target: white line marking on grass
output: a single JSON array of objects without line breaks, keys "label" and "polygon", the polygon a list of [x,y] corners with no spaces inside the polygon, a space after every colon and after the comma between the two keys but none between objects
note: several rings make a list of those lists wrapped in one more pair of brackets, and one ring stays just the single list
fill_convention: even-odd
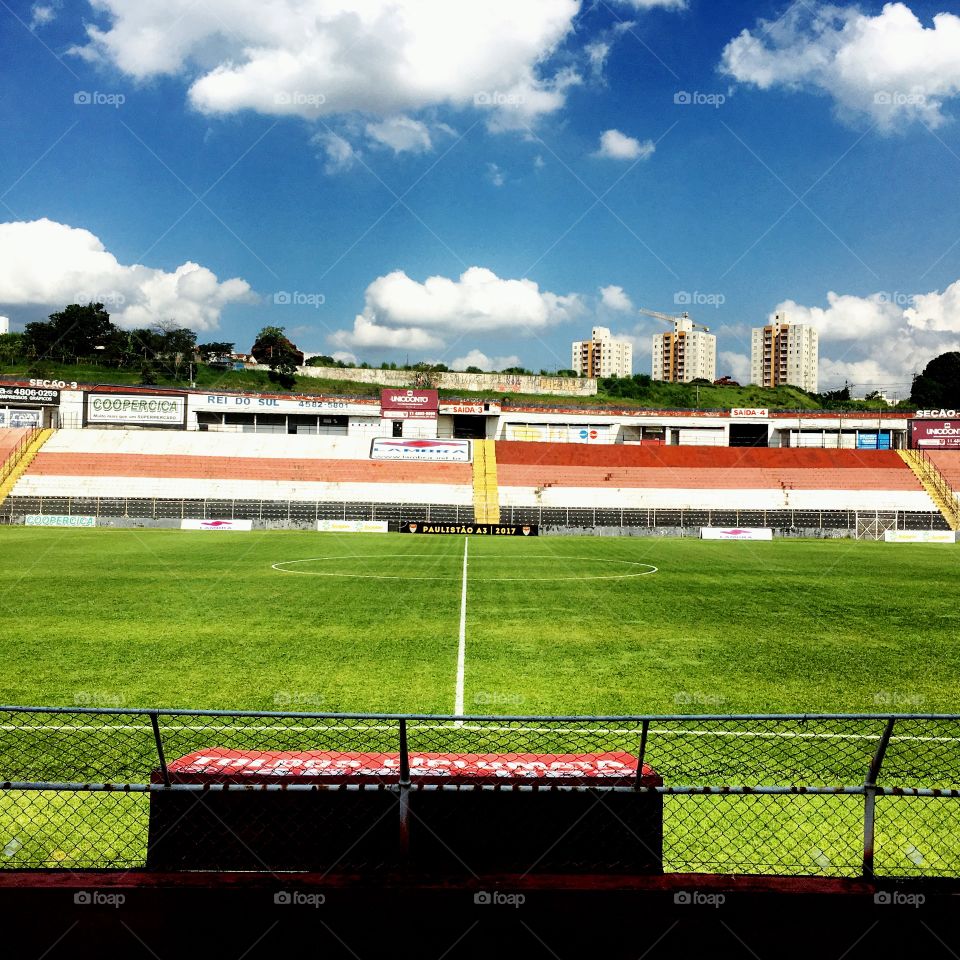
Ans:
[{"label": "white line marking on grass", "polygon": [[468,568],[468,554],[469,538],[464,538],[464,545],[459,633],[457,664],[457,672],[454,714],[461,717],[464,711],[465,662],[466,642],[466,615]]},{"label": "white line marking on grass", "polygon": [[[166,727],[164,733],[172,734],[183,732],[262,732],[285,733],[291,732],[314,733],[332,731],[362,733],[373,731],[396,732],[397,723],[360,726],[353,724],[325,724],[320,720],[314,725],[181,725]],[[570,727],[527,727],[472,723],[467,720],[452,720],[444,723],[415,725],[418,731],[438,731],[462,728],[469,731],[494,733],[499,732],[523,734],[540,733],[570,734],[637,735],[639,726],[624,729],[596,728],[588,726]],[[854,740],[875,741],[880,739],[880,734],[845,734],[691,730],[650,727],[649,733],[697,737],[732,737],[772,739],[822,740]],[[138,732],[153,738],[150,726],[120,725],[8,725],[0,725],[0,731],[55,732],[75,733]],[[891,742],[958,743],[960,737],[951,736],[895,735]]]}]

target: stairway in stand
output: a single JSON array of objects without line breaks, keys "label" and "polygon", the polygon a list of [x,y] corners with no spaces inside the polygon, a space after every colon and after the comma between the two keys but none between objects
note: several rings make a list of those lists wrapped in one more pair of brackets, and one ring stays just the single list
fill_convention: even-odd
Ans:
[{"label": "stairway in stand", "polygon": [[6,499],[21,476],[28,468],[43,445],[55,432],[51,429],[38,429],[30,435],[18,456],[14,453],[9,461],[3,465],[3,478],[0,484],[0,505]]},{"label": "stairway in stand", "polygon": [[911,469],[938,508],[953,531],[960,531],[960,505],[957,500],[956,493],[950,486],[938,468],[922,451],[912,450],[899,450],[899,454]]},{"label": "stairway in stand", "polygon": [[473,445],[473,470],[474,518],[476,523],[500,523],[500,513],[495,444],[493,440],[474,440]]}]

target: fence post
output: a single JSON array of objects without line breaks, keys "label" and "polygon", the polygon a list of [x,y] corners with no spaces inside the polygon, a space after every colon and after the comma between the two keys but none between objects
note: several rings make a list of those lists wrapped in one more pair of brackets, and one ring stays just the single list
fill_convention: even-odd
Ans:
[{"label": "fence post", "polygon": [[410,831],[409,810],[410,777],[408,743],[407,738],[407,718],[400,718],[399,723],[399,811],[400,815],[399,830],[399,836],[400,856],[403,861],[407,860],[409,853],[409,835]]},{"label": "fence post", "polygon": [[640,745],[638,755],[637,771],[634,789],[639,789],[642,783],[644,763],[650,722],[648,718],[642,721]]},{"label": "fence post", "polygon": [[154,710],[149,712],[150,720],[154,736],[160,767],[162,777],[165,786],[170,786],[169,772],[167,767],[158,721],[158,712]]},{"label": "fence post", "polygon": [[895,718],[891,717],[887,721],[885,728],[868,770],[864,784],[864,831],[863,854],[863,877],[868,880],[874,879],[875,809],[877,781],[895,725]]}]

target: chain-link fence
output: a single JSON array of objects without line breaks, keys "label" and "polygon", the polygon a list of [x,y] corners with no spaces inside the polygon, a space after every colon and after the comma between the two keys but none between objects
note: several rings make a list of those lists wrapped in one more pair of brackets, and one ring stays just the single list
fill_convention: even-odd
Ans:
[{"label": "chain-link fence", "polygon": [[[112,521],[152,522],[172,522],[184,519],[241,519],[264,525],[311,528],[319,520],[378,520],[398,524],[402,522],[468,523],[474,520],[474,504],[379,503],[245,499],[185,499],[10,496],[0,506],[0,522],[19,523],[28,515],[78,516],[93,517],[106,526]],[[696,530],[704,526],[770,527],[786,531],[835,531],[857,536],[867,526],[883,529],[922,530],[950,530],[947,522],[938,511],[814,510],[757,510],[678,508],[530,507],[501,506],[501,521],[505,524],[531,524],[562,529],[589,529],[608,528],[666,530]]]},{"label": "chain-link fence", "polygon": [[357,871],[405,866],[449,873],[512,872],[676,872],[810,876],[960,877],[960,716],[517,717],[436,717],[114,710],[1,707],[0,712],[0,869],[207,869]]}]

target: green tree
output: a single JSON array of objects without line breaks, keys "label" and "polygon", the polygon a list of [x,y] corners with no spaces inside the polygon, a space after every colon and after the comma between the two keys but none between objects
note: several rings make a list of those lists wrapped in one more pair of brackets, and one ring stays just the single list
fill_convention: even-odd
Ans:
[{"label": "green tree", "polygon": [[289,389],[294,386],[297,367],[304,364],[304,355],[284,334],[285,327],[267,326],[260,331],[250,352],[258,362],[270,366],[270,379]]},{"label": "green tree", "polygon": [[0,364],[7,365],[13,364],[24,358],[26,354],[25,350],[24,335],[19,333],[0,334]]},{"label": "green tree", "polygon": [[960,352],[947,352],[936,357],[929,362],[922,373],[914,378],[911,393],[911,401],[916,407],[929,409],[938,408],[955,409],[960,406]]},{"label": "green tree", "polygon": [[27,324],[24,333],[24,344],[28,355],[39,359],[60,357],[71,363],[77,359],[95,356],[98,347],[106,349],[115,339],[118,330],[112,322],[102,303],[90,303],[84,306],[73,303],[61,311],[50,315],[48,322],[35,322]]}]

